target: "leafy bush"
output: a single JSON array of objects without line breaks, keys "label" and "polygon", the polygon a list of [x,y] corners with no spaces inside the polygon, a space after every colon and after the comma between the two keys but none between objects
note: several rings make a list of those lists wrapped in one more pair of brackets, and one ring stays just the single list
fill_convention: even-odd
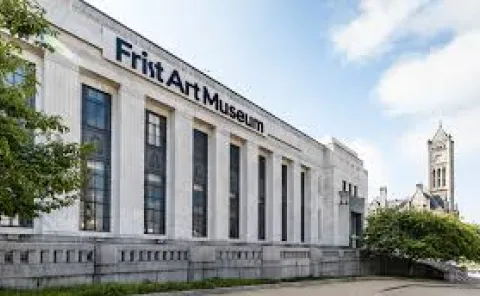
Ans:
[{"label": "leafy bush", "polygon": [[414,260],[419,259],[427,259],[458,262],[463,260],[480,261],[480,236],[477,226],[462,222],[457,218],[452,216],[435,214],[430,212],[413,210],[409,211],[400,211],[393,209],[383,209],[368,217],[366,231],[365,229],[363,240],[366,250],[374,254],[378,254],[390,256],[397,256]]}]

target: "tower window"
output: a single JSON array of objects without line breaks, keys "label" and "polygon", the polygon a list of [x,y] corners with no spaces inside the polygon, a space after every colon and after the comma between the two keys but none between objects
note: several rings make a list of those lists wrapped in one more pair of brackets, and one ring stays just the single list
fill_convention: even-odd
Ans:
[{"label": "tower window", "polygon": [[442,186],[446,186],[446,169],[444,166],[442,169]]},{"label": "tower window", "polygon": [[437,170],[437,187],[440,187],[441,185],[441,170],[439,167]]}]

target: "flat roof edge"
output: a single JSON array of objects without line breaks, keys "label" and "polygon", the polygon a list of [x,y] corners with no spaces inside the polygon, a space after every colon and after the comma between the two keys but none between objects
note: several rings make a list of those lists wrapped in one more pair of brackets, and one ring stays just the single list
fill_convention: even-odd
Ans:
[{"label": "flat roof edge", "polygon": [[305,138],[315,144],[324,149],[325,145],[321,143],[311,136],[278,117],[252,101],[230,88],[216,79],[208,75],[194,66],[162,47],[150,39],[141,34],[114,18],[93,5],[89,3],[84,0],[73,0],[80,4],[84,5],[89,8],[92,9],[104,17],[105,17],[144,40],[173,58],[184,64],[186,66],[199,73],[207,79],[223,87],[226,91],[230,92],[241,99],[250,104],[255,108],[262,112],[264,116],[270,117],[291,130],[293,132]]}]

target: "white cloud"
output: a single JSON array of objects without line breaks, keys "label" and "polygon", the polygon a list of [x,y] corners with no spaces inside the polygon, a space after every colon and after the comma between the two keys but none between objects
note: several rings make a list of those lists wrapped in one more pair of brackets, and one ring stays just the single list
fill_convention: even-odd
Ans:
[{"label": "white cloud", "polygon": [[430,38],[444,31],[457,35],[480,28],[480,1],[476,0],[359,0],[358,8],[359,12],[358,16],[349,22],[333,30],[332,39],[336,49],[345,54],[348,61],[357,61],[372,57],[387,52],[394,47],[396,41],[405,37]]},{"label": "white cloud", "polygon": [[476,0],[440,0],[432,2],[429,8],[422,11],[413,17],[407,26],[407,30],[415,34],[426,37],[432,36],[439,32],[444,30],[451,31],[455,34],[461,34],[480,27],[480,1]]},{"label": "white cloud", "polygon": [[480,99],[480,85],[477,80],[480,75],[480,60],[478,56],[480,49],[480,29],[462,35],[456,38],[449,44],[443,48],[434,51],[421,57],[416,57],[400,61],[395,64],[382,75],[375,90],[381,102],[385,104],[388,111],[394,114],[405,114],[420,113],[429,114],[439,112],[445,115],[462,107],[469,107],[473,104],[478,103]]},{"label": "white cloud", "polygon": [[370,57],[388,49],[390,42],[395,35],[399,28],[404,27],[411,16],[431,0],[360,0],[359,5],[360,15],[349,23],[334,30],[332,38],[335,46],[338,50],[345,53],[348,60],[352,61]]}]

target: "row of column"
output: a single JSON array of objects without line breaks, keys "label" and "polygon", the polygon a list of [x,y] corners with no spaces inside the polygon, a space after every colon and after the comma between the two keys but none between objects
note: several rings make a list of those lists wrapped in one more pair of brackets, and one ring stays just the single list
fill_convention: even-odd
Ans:
[{"label": "row of column", "polygon": [[[131,236],[144,235],[143,183],[144,173],[144,133],[138,131],[144,126],[146,104],[145,97],[141,90],[127,87],[122,83],[112,101],[112,193],[111,197],[112,225],[109,235]],[[169,127],[167,156],[168,170],[167,174],[166,233],[167,238],[192,240],[192,170],[194,117],[177,105],[168,122]],[[65,66],[69,62],[48,55],[45,61],[43,99],[41,108],[48,113],[61,115],[72,129],[66,140],[79,141],[81,132],[80,127],[81,118],[80,91],[82,77],[78,68],[70,64]],[[208,240],[228,240],[229,210],[229,157],[231,138],[229,131],[217,126],[209,137],[208,227]],[[258,162],[260,147],[252,141],[245,141],[241,148],[240,234],[240,241],[258,241]],[[279,151],[270,151],[267,156],[266,179],[266,203],[265,224],[266,242],[280,242],[282,231],[282,178],[281,173],[283,157]],[[288,242],[300,242],[301,218],[300,176],[303,164],[295,159],[290,159],[288,183]],[[305,242],[316,243],[318,239],[318,211],[319,207],[318,190],[319,172],[317,168],[308,168],[305,185]],[[62,209],[43,217],[41,223],[37,223],[37,232],[50,233],[79,233],[79,202],[73,206]]]},{"label": "row of column", "polygon": [[[168,209],[171,214],[167,214],[168,236],[178,239],[191,239],[192,217],[191,213],[192,205],[192,133],[194,128],[193,117],[177,110],[174,114],[172,119],[173,142],[173,165],[173,174],[170,179],[174,182],[173,186],[174,196],[169,204]],[[213,131],[209,138],[209,159],[208,220],[208,239],[215,240],[223,240],[228,239],[229,211],[229,159],[231,136],[228,130],[217,127]],[[240,241],[258,241],[258,172],[259,146],[250,141],[245,141],[241,147],[240,198]],[[270,152],[267,157],[266,180],[266,241],[281,241],[282,184],[281,169],[283,159],[282,155],[276,152]],[[288,242],[300,242],[301,199],[300,192],[300,184],[301,164],[293,159],[289,167],[288,188]],[[313,242],[317,240],[317,217],[316,213],[318,197],[318,170],[310,168],[307,173],[307,181],[305,185],[305,242]]]}]

